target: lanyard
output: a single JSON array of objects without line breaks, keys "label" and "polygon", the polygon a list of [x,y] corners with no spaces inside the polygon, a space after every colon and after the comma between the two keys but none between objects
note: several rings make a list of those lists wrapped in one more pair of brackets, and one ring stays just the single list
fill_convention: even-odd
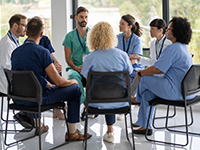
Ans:
[{"label": "lanyard", "polygon": [[86,41],[88,29],[87,27],[86,35],[84,43],[84,46],[80,39],[79,34],[77,29],[76,27],[76,31],[78,39],[80,44],[83,49],[84,54],[85,53],[86,45]]},{"label": "lanyard", "polygon": [[19,44],[19,43],[16,42],[12,35],[11,31],[9,30],[7,34],[12,41],[13,41],[18,48]]},{"label": "lanyard", "polygon": [[38,44],[34,41],[32,40],[28,40],[24,43],[31,43]]},{"label": "lanyard", "polygon": [[127,50],[125,50],[125,38],[123,34],[123,49],[127,54],[130,46],[130,45],[133,34],[132,33],[129,39]]},{"label": "lanyard", "polygon": [[164,43],[164,42],[166,38],[166,36],[165,36],[162,42],[161,48],[160,49],[159,54],[158,56],[157,46],[157,42],[155,43],[156,53],[156,58],[157,60],[162,52]]}]

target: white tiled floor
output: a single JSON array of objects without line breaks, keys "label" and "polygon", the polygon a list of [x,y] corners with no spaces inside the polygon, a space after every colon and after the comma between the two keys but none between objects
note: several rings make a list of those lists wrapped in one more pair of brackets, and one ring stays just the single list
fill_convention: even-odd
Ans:
[{"label": "white tiled floor", "polygon": [[[105,123],[104,116],[99,116],[94,119],[89,119],[89,133],[93,134],[92,138],[88,140],[88,150],[131,150],[129,143],[126,139],[124,127],[124,121],[117,121],[114,125],[114,133],[115,139],[114,143],[109,143],[102,141],[102,137],[106,131],[106,127]],[[42,134],[42,149],[45,150],[55,146],[64,142],[64,140],[66,129],[64,121],[58,120],[52,118],[52,112],[47,112],[42,116],[45,116],[45,124],[49,126],[49,132]],[[146,140],[143,135],[135,135],[135,144],[136,150],[180,150],[184,149],[189,150],[200,150],[200,136],[189,136],[189,144],[185,147],[176,147],[168,145],[161,145],[152,143]],[[38,150],[38,137],[33,138],[29,140],[23,142],[11,147],[6,147],[3,142],[4,140],[4,134],[0,131],[0,140],[1,142],[0,149],[5,150],[3,149],[14,150],[18,149],[23,150]],[[180,142],[185,142],[184,135],[180,134],[172,134],[163,130],[154,130],[154,136],[150,136],[153,138],[157,138]],[[72,142],[62,147],[56,149],[58,150],[83,150],[82,142]],[[194,112],[195,123],[190,129],[195,131],[200,132],[199,126],[200,122],[199,116],[200,112]],[[9,134],[8,141],[12,141],[14,137],[16,139],[26,135],[27,134],[29,135],[35,132],[27,133]],[[180,109],[177,113],[177,118],[171,120],[177,124],[184,120],[184,116],[182,114]],[[139,107],[135,106],[132,111],[133,122],[137,121],[137,116],[138,108]],[[80,122],[76,127],[83,132],[84,128],[84,122]],[[158,114],[165,114],[165,108],[158,108]],[[163,119],[156,122],[156,125],[161,125],[164,123]],[[16,124],[17,129],[22,126]],[[131,138],[131,134],[129,133],[129,137]],[[129,132],[130,132],[130,123],[129,126]],[[10,128],[11,128],[15,125],[11,125]],[[12,113],[9,114],[12,116]]]}]

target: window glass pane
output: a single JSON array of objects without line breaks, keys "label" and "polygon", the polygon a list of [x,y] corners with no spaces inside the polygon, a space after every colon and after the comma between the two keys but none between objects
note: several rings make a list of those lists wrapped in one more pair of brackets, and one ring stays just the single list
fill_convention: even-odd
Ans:
[{"label": "window glass pane", "polygon": [[200,0],[192,0],[194,1],[188,0],[184,0],[184,3],[182,0],[178,0],[174,1],[175,0],[170,0],[169,6],[170,10],[170,18],[172,18],[174,16],[186,17],[189,21],[191,24],[193,32],[192,37],[192,39],[188,47],[191,53],[194,54],[193,60],[195,64],[199,64],[200,62],[200,26],[199,27],[200,21],[200,16],[199,18],[200,12]]},{"label": "window glass pane", "polygon": [[[25,15],[28,19],[29,18],[36,16],[40,16],[43,20],[45,25],[44,34],[48,36],[51,40],[51,1],[49,0],[8,0],[1,0],[0,3],[0,38],[1,38],[6,34],[9,29],[9,25],[8,22],[11,16],[18,13]],[[21,43],[23,43],[26,37],[20,37],[19,39]]]},{"label": "window glass pane", "polygon": [[79,5],[84,6],[89,9],[89,18],[88,23],[89,27],[91,27],[95,24],[100,21],[106,21],[110,23],[113,27],[117,35],[119,32],[119,22],[121,18],[121,16],[126,14],[130,14],[134,16],[137,22],[139,22],[143,30],[143,34],[141,37],[142,43],[145,48],[149,47],[150,40],[151,40],[149,32],[149,24],[152,19],[160,17],[161,19],[162,15],[162,0],[91,0],[79,0]]}]

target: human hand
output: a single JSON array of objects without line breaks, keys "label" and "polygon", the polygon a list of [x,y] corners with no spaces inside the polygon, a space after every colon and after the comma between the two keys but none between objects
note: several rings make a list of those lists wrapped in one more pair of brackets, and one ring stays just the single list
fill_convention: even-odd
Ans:
[{"label": "human hand", "polygon": [[129,58],[132,59],[140,59],[140,56],[137,54],[132,54],[130,55],[129,53]]},{"label": "human hand", "polygon": [[47,86],[50,88],[54,86],[56,85],[52,84],[48,81],[47,82]]},{"label": "human hand", "polygon": [[62,65],[58,63],[55,63],[54,65],[56,69],[58,72],[59,73],[63,72],[62,71]]},{"label": "human hand", "polygon": [[82,69],[82,66],[78,66],[80,67],[76,67],[76,71],[80,73]]},{"label": "human hand", "polygon": [[74,84],[78,85],[78,81],[74,79],[68,79],[71,81],[71,85]]}]

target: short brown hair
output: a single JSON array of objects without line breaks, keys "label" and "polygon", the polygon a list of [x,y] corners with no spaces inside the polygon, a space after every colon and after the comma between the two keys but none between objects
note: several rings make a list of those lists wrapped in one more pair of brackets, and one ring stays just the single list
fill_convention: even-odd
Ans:
[{"label": "short brown hair", "polygon": [[9,22],[10,30],[12,28],[14,23],[20,24],[20,20],[23,19],[27,19],[27,17],[21,14],[17,14],[13,15],[10,19]]},{"label": "short brown hair", "polygon": [[80,12],[85,12],[89,13],[88,9],[84,8],[86,7],[81,6],[77,8],[75,13],[76,17]]},{"label": "short brown hair", "polygon": [[28,37],[32,37],[35,38],[39,37],[41,33],[43,30],[43,25],[42,21],[38,18],[34,17],[36,18],[32,17],[34,18],[30,19],[27,25],[27,33]]}]

